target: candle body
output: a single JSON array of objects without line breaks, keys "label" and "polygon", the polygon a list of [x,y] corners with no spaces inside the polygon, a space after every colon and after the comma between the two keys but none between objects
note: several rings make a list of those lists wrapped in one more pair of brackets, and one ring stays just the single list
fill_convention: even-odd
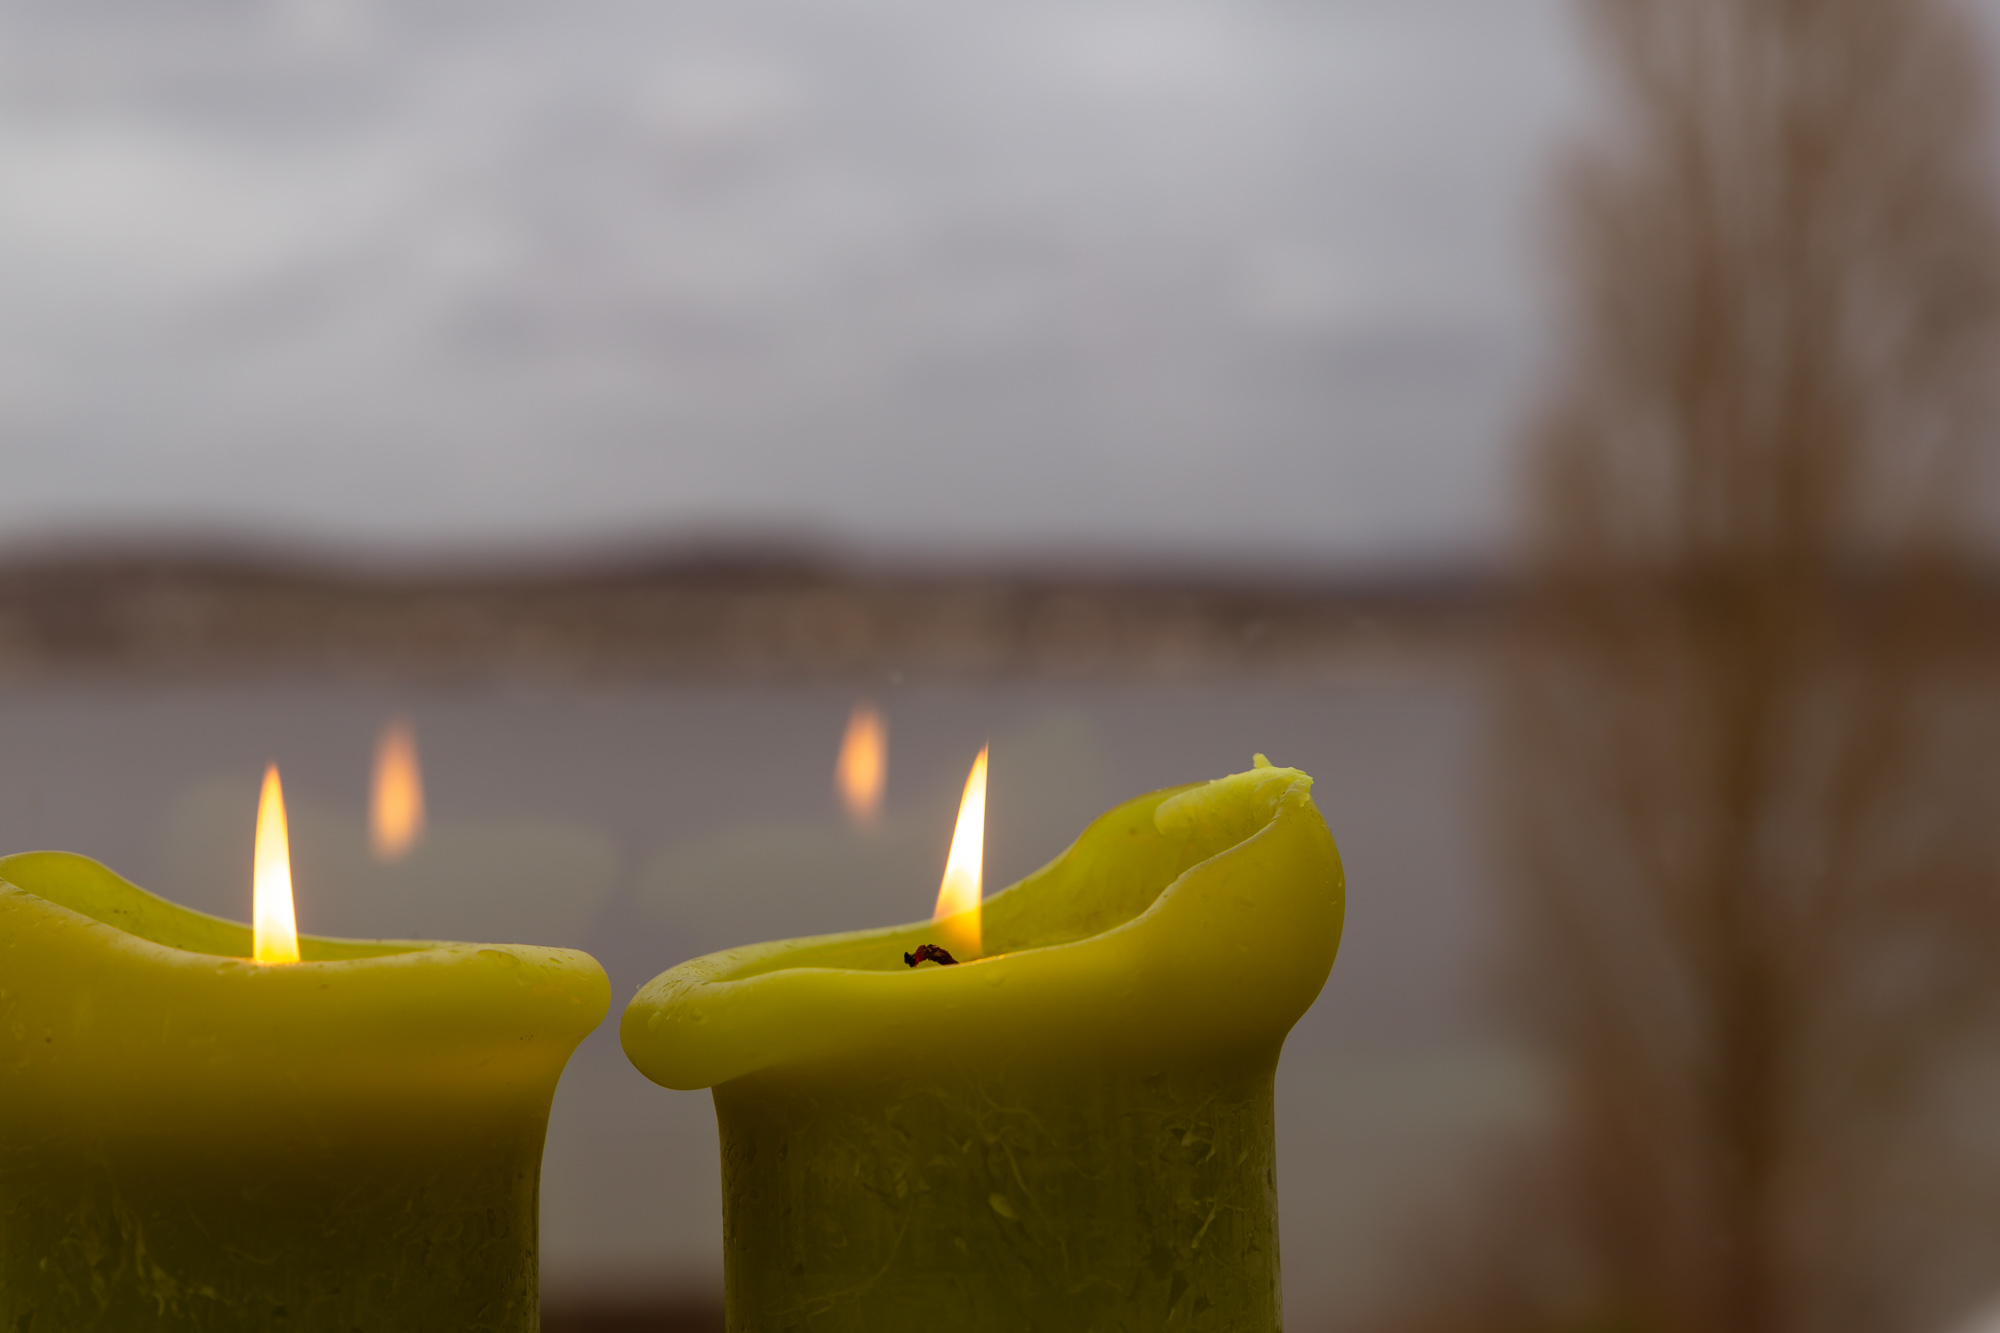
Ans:
[{"label": "candle body", "polygon": [[264,966],[246,960],[249,931],[157,900],[83,858],[36,853],[0,861],[0,1271],[0,1328],[162,1330],[533,1330],[537,1317],[536,1238],[539,1162],[549,1106],[561,1067],[608,1006],[608,984],[593,959],[567,950],[301,938],[302,963]]},{"label": "candle body", "polygon": [[731,1330],[1113,1330],[1277,1330],[1281,1323],[1271,1087],[1284,1035],[1321,988],[1337,947],[1344,890],[1337,852],[1296,770],[1266,769],[1129,803],[1099,820],[1061,859],[985,904],[986,957],[957,967],[906,969],[899,955],[937,932],[932,923],[737,950],[682,965],[642,989],[623,1020],[625,1048],[644,1073],[672,1087],[713,1086],[723,1149],[726,1276]]},{"label": "candle body", "polygon": [[149,1132],[82,1119],[61,1127],[8,1120],[9,1144],[0,1148],[0,1305],[1,1327],[134,1330],[425,1329],[532,1330],[537,1308],[535,1248],[541,1127],[488,1113],[451,1122],[385,1127],[379,1112],[332,1125],[316,1117],[294,1121],[285,1135],[225,1115],[198,1130],[166,1120]]},{"label": "candle body", "polygon": [[928,1064],[918,1072],[746,1078],[715,1089],[723,1158],[727,1299],[733,1329],[891,1330],[927,1328],[1037,1330],[1277,1329],[1281,1324],[1270,1065],[1174,1071],[1078,1071],[1039,1083],[954,1064]]}]

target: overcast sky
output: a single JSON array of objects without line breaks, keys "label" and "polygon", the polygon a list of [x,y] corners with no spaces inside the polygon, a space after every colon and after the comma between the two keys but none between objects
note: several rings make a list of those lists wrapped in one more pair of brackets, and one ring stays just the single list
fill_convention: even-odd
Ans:
[{"label": "overcast sky", "polygon": [[0,540],[72,532],[223,531],[362,545],[510,547],[788,532],[875,551],[1279,555],[1345,561],[1462,553],[1491,542],[1505,514],[1507,453],[1540,329],[1536,222],[1553,149],[1579,103],[1580,66],[1564,0],[13,0],[0,20]]}]

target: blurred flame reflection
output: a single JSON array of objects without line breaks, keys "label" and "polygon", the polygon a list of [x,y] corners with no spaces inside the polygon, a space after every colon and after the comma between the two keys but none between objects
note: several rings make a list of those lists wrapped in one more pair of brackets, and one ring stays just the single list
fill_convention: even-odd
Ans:
[{"label": "blurred flame reflection", "polygon": [[424,832],[424,795],[413,730],[407,722],[399,719],[384,729],[378,741],[371,792],[370,809],[371,844],[377,859],[393,860],[405,855]]},{"label": "blurred flame reflection", "polygon": [[862,825],[871,825],[878,814],[886,780],[887,750],[886,726],[879,712],[866,702],[856,704],[850,717],[836,763],[835,785],[842,803],[851,819]]}]

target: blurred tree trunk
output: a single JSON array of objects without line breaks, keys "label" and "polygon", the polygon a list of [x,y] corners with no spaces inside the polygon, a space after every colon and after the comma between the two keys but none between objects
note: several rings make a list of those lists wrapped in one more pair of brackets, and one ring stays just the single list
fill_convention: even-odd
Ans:
[{"label": "blurred tree trunk", "polygon": [[1578,160],[1564,201],[1571,304],[1564,379],[1533,452],[1530,586],[1503,689],[1499,792],[1520,930],[1518,995],[1559,1070],[1568,1117],[1561,1152],[1595,1302],[1649,1327],[1705,1333],[1911,1333],[1964,1299],[1982,1261],[1976,1150],[1950,1092],[2000,999],[2000,720],[1988,604],[1970,539],[2000,420],[2000,260],[1978,32],[1937,0],[1585,0],[1619,116]]}]

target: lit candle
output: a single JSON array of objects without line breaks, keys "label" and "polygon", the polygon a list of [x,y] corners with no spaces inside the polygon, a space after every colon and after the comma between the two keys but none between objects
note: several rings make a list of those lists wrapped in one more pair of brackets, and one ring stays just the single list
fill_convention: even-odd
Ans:
[{"label": "lit candle", "polygon": [[608,980],[593,959],[575,951],[514,946],[322,939],[294,932],[281,797],[273,770],[260,805],[252,928],[159,900],[82,856],[39,852],[0,858],[0,1329],[383,1330],[532,1330],[537,1324],[536,1230],[540,1155],[554,1087],[569,1054],[608,1009]]},{"label": "lit candle", "polygon": [[[1151,1329],[1275,1330],[1281,1327],[1272,1087],[1283,1037],[1319,993],[1338,949],[1345,889],[1338,853],[1300,772],[1267,764],[1246,773],[1140,798],[1101,816],[1058,860],[977,908],[977,926],[956,912],[928,923],[740,948],[679,965],[643,987],[622,1018],[623,1047],[643,1074],[673,1089],[712,1088],[722,1141],[726,1288],[731,1328],[1022,1330]],[[920,946],[944,943],[957,965],[931,965]]]}]

